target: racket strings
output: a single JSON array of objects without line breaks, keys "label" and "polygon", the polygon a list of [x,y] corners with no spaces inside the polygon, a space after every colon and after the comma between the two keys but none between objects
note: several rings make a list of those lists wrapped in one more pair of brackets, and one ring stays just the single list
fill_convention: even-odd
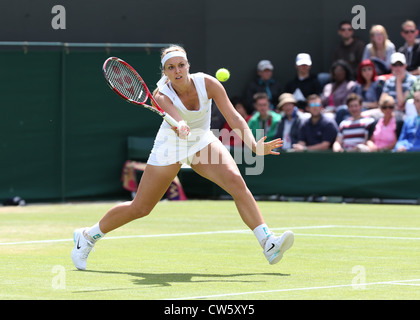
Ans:
[{"label": "racket strings", "polygon": [[117,90],[128,98],[137,102],[145,102],[147,98],[147,92],[142,83],[130,68],[116,60],[110,60],[106,67],[106,73],[109,81]]}]

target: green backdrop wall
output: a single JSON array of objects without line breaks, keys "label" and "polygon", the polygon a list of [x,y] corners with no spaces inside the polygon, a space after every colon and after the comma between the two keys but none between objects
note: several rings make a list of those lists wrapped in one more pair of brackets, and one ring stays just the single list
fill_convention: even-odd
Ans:
[{"label": "green backdrop wall", "polygon": [[30,47],[25,50],[0,51],[0,69],[2,73],[0,83],[0,200],[17,195],[27,200],[48,200],[119,195],[122,193],[119,182],[122,165],[126,157],[127,135],[155,135],[161,120],[157,115],[125,102],[109,89],[102,75],[101,67],[106,58],[111,55],[116,55],[127,61],[140,71],[146,82],[153,86],[160,76],[156,68],[160,60],[160,50],[124,51],[91,50],[73,48],[65,50],[59,47],[44,49]]}]

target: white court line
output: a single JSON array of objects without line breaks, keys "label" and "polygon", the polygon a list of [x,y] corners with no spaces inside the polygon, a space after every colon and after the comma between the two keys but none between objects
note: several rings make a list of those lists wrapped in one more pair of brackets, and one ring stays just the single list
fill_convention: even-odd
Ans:
[{"label": "white court line", "polygon": [[[105,237],[101,240],[127,239],[136,238],[144,238],[165,237],[188,236],[200,235],[219,234],[242,233],[247,233],[252,232],[248,229],[244,230],[231,230],[219,231],[197,232],[183,233],[163,234],[141,235],[114,236]],[[69,239],[35,240],[30,241],[8,242],[0,242],[0,245],[9,245],[30,244],[49,243],[64,242],[73,241],[73,238],[67,238]],[[300,226],[302,227],[282,228],[275,228],[271,230],[302,229],[312,229],[325,228],[329,228],[332,226]]]},{"label": "white court line", "polygon": [[374,239],[403,240],[420,240],[420,237],[398,237],[378,236],[373,236],[353,235],[343,235],[323,234],[319,234],[293,233],[297,236],[321,237],[344,238],[357,238]]},{"label": "white court line", "polygon": [[355,284],[334,285],[326,286],[308,287],[298,288],[278,289],[270,290],[252,291],[246,292],[228,293],[211,295],[203,296],[197,296],[174,298],[163,299],[166,300],[183,300],[206,299],[212,299],[217,298],[237,296],[244,295],[249,295],[271,293],[282,292],[301,291],[318,290],[325,289],[338,288],[351,287],[360,288],[360,286],[385,285],[391,284],[392,285],[401,285],[403,284],[410,285],[406,283],[420,281],[420,279],[410,279],[408,280],[397,280],[391,281],[375,282],[360,284],[355,285]]},{"label": "white court line", "polygon": [[[243,230],[231,230],[217,231],[199,232],[181,233],[163,234],[141,235],[113,236],[109,236],[102,239],[103,240],[128,239],[137,238],[173,237],[182,236],[208,235],[215,234],[249,233],[251,232],[248,228]],[[387,229],[410,230],[420,230],[420,228],[387,227],[369,226],[356,226],[334,225],[325,225],[321,226],[305,226],[295,227],[273,228],[270,230],[285,230],[289,229],[294,230],[316,229],[333,228],[350,228],[373,229]],[[420,240],[420,237],[397,237],[375,236],[342,235],[317,234],[294,233],[298,236],[321,237],[333,237],[356,238],[379,239],[409,240]],[[30,244],[53,243],[74,241],[71,237],[67,239],[35,240],[30,241],[8,242],[0,242],[0,246]]]}]

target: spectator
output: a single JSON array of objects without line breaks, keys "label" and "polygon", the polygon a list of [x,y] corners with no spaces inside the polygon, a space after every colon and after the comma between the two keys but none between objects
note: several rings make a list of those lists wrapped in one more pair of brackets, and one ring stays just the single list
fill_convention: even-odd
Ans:
[{"label": "spectator", "polygon": [[272,64],[269,60],[261,60],[257,66],[257,77],[252,81],[248,85],[245,91],[244,96],[244,102],[245,102],[248,114],[252,114],[254,112],[253,101],[254,94],[260,92],[264,92],[268,95],[270,103],[270,109],[274,111],[274,107],[277,103],[282,90],[280,83],[276,81],[273,77],[273,70],[274,68]]},{"label": "spectator", "polygon": [[388,95],[384,95],[380,101],[380,109],[384,115],[377,120],[371,125],[370,136],[367,142],[367,146],[369,147],[369,151],[373,152],[380,151],[392,150],[394,148],[402,128],[403,121],[400,119],[396,119],[395,114],[394,116],[395,101],[392,97]]},{"label": "spectator", "polygon": [[359,66],[357,74],[357,82],[353,88],[353,92],[361,96],[363,101],[362,116],[370,116],[374,118],[374,119],[378,119],[384,115],[378,107],[378,102],[382,92],[384,84],[384,82],[382,79],[378,79],[375,68],[374,64],[368,59],[363,60]]},{"label": "spectator", "polygon": [[297,102],[297,106],[302,110],[305,110],[306,106],[306,97],[312,94],[320,94],[322,90],[321,84],[319,82],[317,76],[310,73],[311,68],[312,64],[311,56],[306,53],[299,53],[296,57],[295,65],[297,73],[296,77],[292,81],[288,82],[285,88],[285,92],[292,93],[294,97]]},{"label": "spectator", "polygon": [[343,21],[339,23],[338,34],[341,38],[341,42],[336,48],[333,54],[333,61],[339,60],[343,60],[347,62],[350,66],[353,74],[355,74],[358,66],[362,59],[363,54],[365,46],[364,42],[358,38],[354,36],[354,31],[350,22],[348,21]]},{"label": "spectator", "polygon": [[357,82],[353,88],[353,92],[361,96],[363,101],[363,110],[378,108],[378,102],[382,92],[384,81],[380,80],[377,80],[377,76],[376,72],[375,67],[371,60],[367,59],[361,62],[358,68],[357,75]]},{"label": "spectator", "polygon": [[383,90],[383,94],[386,93],[392,96],[396,100],[397,114],[401,114],[404,112],[406,99],[408,97],[410,88],[416,82],[416,77],[412,75],[406,71],[406,57],[401,53],[397,52],[391,55],[391,64],[392,72],[393,76],[387,79],[385,82]]},{"label": "spectator", "polygon": [[317,95],[311,95],[307,97],[307,102],[311,117],[307,119],[303,120],[299,133],[299,139],[298,143],[292,145],[295,151],[304,151],[309,150],[313,151],[318,150],[330,150],[336,138],[338,129],[334,120],[324,115],[322,112],[323,107],[321,102],[321,98]]},{"label": "spectator", "polygon": [[[238,135],[234,130],[233,132],[226,120],[220,132],[219,139],[223,144],[227,147],[243,146],[243,141]],[[244,118],[247,123],[251,117],[247,112],[243,102],[240,97],[234,97],[230,99],[233,106],[240,115]]]},{"label": "spectator", "polygon": [[363,152],[370,151],[366,144],[368,137],[370,126],[374,121],[374,119],[370,117],[362,117],[361,113],[362,111],[362,104],[363,102],[361,97],[355,93],[351,93],[347,98],[347,104],[350,117],[342,121],[339,126],[339,132],[333,146],[333,152],[354,151],[361,151]]},{"label": "spectator", "polygon": [[407,117],[404,121],[401,133],[397,142],[395,146],[394,150],[398,152],[404,152],[408,151],[409,152],[420,151],[420,91],[416,91],[414,94],[414,104],[417,110],[418,116],[413,116]]},{"label": "spectator", "polygon": [[335,113],[337,125],[341,122],[341,120],[348,116],[348,113],[346,103],[346,98],[353,90],[355,83],[352,79],[352,75],[351,70],[347,62],[343,60],[336,60],[332,65],[330,70],[332,82],[325,85],[321,96],[323,105],[327,112],[331,112]]},{"label": "spectator", "polygon": [[385,28],[381,25],[374,25],[370,30],[370,43],[365,46],[362,60],[369,59],[374,63],[378,75],[388,74],[391,71],[390,66],[391,64],[390,59],[391,55],[395,52],[395,46],[389,39]]},{"label": "spectator", "polygon": [[408,116],[416,115],[420,115],[420,114],[418,114],[414,104],[414,99],[413,99],[415,91],[420,91],[420,78],[416,78],[418,79],[413,83],[409,92],[405,106],[405,115]]},{"label": "spectator", "polygon": [[281,119],[281,115],[271,110],[270,109],[270,102],[267,93],[262,92],[254,94],[254,106],[256,111],[253,116],[249,119],[248,124],[255,138],[258,140],[267,135],[267,142],[273,139],[275,135],[278,123]]},{"label": "spectator", "polygon": [[297,103],[294,97],[291,93],[283,93],[279,98],[279,102],[277,106],[277,111],[282,113],[282,117],[277,127],[275,138],[282,138],[283,142],[282,149],[291,149],[293,145],[298,142],[299,134],[299,129],[303,118],[303,114],[296,105]]},{"label": "spectator", "polygon": [[415,22],[410,20],[406,20],[401,27],[401,35],[405,40],[405,44],[398,49],[398,51],[404,54],[406,58],[407,64],[407,71],[414,75],[420,75],[420,41],[417,37],[419,33]]}]

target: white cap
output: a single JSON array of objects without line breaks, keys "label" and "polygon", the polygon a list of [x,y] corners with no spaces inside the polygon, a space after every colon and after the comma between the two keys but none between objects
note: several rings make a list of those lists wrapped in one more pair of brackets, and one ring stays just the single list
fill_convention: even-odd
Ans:
[{"label": "white cap", "polygon": [[390,60],[391,65],[396,63],[399,62],[403,64],[404,66],[406,63],[406,58],[404,54],[399,52],[396,52],[392,54]]},{"label": "white cap", "polygon": [[296,57],[296,65],[298,66],[302,65],[306,65],[311,66],[312,64],[311,56],[309,54],[305,53],[299,53]]},{"label": "white cap", "polygon": [[258,63],[257,68],[260,71],[267,70],[265,69],[273,70],[274,68],[272,64],[269,60],[262,60]]}]

